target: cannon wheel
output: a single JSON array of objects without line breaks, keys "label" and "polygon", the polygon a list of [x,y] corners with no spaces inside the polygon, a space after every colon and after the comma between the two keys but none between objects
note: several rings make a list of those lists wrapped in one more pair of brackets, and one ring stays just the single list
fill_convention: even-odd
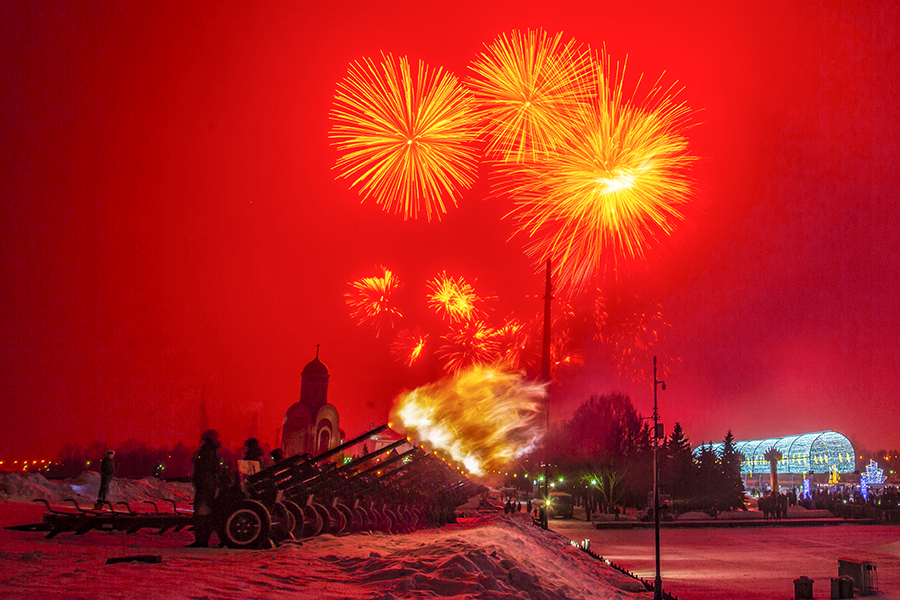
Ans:
[{"label": "cannon wheel", "polygon": [[378,520],[378,530],[386,533],[390,532],[393,525],[393,521],[390,513],[386,506],[379,510],[374,510]]},{"label": "cannon wheel", "polygon": [[228,547],[241,549],[260,548],[267,542],[271,526],[271,519],[268,511],[262,503],[254,500],[244,499],[224,518],[221,534],[222,540]]},{"label": "cannon wheel", "polygon": [[318,511],[311,505],[306,505],[302,508],[303,514],[303,525],[301,537],[304,539],[311,538],[318,535],[322,532],[324,525],[323,519]]},{"label": "cannon wheel", "polygon": [[368,517],[365,511],[362,507],[356,506],[349,510],[352,512],[351,533],[357,533],[363,531],[367,528]]},{"label": "cannon wheel", "polygon": [[352,514],[346,506],[340,503],[338,503],[331,508],[330,511],[332,518],[332,532],[336,535],[344,535],[349,534],[352,523]]},{"label": "cannon wheel", "polygon": [[332,533],[333,520],[328,510],[324,505],[317,503],[313,503],[312,506],[318,515],[319,514],[322,520],[322,526],[319,532],[320,534]]},{"label": "cannon wheel", "polygon": [[281,542],[288,538],[292,538],[292,533],[295,527],[296,523],[293,513],[289,510],[285,504],[281,502],[277,502],[273,506],[271,513],[272,517],[271,536],[274,542]]},{"label": "cannon wheel", "polygon": [[303,536],[304,518],[303,511],[296,502],[290,500],[286,500],[282,502],[286,508],[292,515],[294,519],[294,527],[291,534],[298,538]]}]

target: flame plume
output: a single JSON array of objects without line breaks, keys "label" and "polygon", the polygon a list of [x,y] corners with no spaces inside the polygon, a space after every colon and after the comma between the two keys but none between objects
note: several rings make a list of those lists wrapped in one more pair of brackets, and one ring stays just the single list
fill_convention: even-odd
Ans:
[{"label": "flame plume", "polygon": [[390,427],[407,436],[415,443],[446,454],[463,465],[472,473],[478,475],[489,469],[498,469],[513,459],[527,452],[539,441],[543,431],[540,418],[543,413],[546,391],[545,385],[527,380],[521,375],[502,367],[479,366],[470,368],[455,375],[402,394],[395,401],[391,411]]},{"label": "flame plume", "polygon": [[338,177],[351,179],[351,188],[357,188],[364,199],[373,198],[387,212],[402,214],[404,218],[416,218],[423,210],[428,221],[446,212],[446,201],[455,206],[457,198],[474,183],[478,160],[476,151],[469,144],[477,139],[477,122],[473,96],[459,82],[455,76],[439,68],[430,70],[421,60],[414,78],[406,56],[396,60],[388,53],[378,65],[368,58],[350,65],[347,76],[338,84],[332,111],[333,126],[329,134],[340,153],[335,166],[339,173]]}]

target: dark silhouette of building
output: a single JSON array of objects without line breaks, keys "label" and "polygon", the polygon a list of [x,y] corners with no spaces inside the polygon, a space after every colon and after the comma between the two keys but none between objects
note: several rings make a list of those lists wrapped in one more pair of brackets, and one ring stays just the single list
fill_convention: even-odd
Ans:
[{"label": "dark silhouette of building", "polygon": [[327,394],[329,375],[326,365],[319,360],[319,347],[317,344],[316,357],[303,368],[301,379],[300,399],[288,408],[285,415],[282,432],[282,446],[285,457],[301,453],[317,455],[339,445],[341,438],[337,408],[327,402]]}]

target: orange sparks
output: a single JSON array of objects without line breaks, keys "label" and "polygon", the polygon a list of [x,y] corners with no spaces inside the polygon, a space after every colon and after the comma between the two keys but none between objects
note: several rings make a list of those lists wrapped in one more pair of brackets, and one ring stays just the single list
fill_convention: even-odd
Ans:
[{"label": "orange sparks", "polygon": [[403,394],[395,400],[390,417],[391,427],[409,437],[417,444],[427,445],[431,450],[446,454],[478,476],[486,470],[502,468],[512,460],[530,451],[539,440],[543,431],[541,422],[546,394],[546,386],[525,379],[522,375],[498,366],[480,366],[470,368],[436,382]]},{"label": "orange sparks", "polygon": [[558,147],[563,133],[572,117],[583,110],[593,92],[590,82],[593,74],[588,52],[580,48],[573,40],[562,44],[562,33],[551,36],[542,30],[529,30],[500,36],[471,64],[475,75],[466,81],[480,102],[488,140],[488,152],[505,161],[539,160],[541,156]]},{"label": "orange sparks", "polygon": [[[664,344],[666,335],[672,326],[664,319],[661,305],[657,304],[644,305],[637,296],[618,297],[612,298],[601,297],[596,300],[595,316],[597,333],[596,338],[602,345],[608,359],[615,365],[620,376],[636,381],[646,380],[653,376],[650,367],[653,355],[663,355],[660,346]],[[659,377],[664,378],[668,373],[668,364],[679,359],[670,357],[660,361]]]},{"label": "orange sparks", "polygon": [[461,327],[442,337],[445,342],[439,349],[437,354],[444,362],[444,370],[449,373],[454,373],[471,366],[490,363],[496,358],[498,346],[495,337],[497,332],[479,320],[473,320],[462,323]]},{"label": "orange sparks", "polygon": [[431,69],[421,62],[414,78],[406,56],[395,61],[388,53],[377,66],[370,58],[350,65],[347,76],[338,84],[331,116],[334,124],[329,135],[340,153],[335,166],[339,173],[338,177],[350,179],[352,188],[357,188],[364,199],[373,198],[386,211],[414,219],[423,211],[427,220],[440,217],[474,182],[478,161],[477,153],[471,144],[477,137],[477,120],[473,97],[453,75],[440,69]]},{"label": "orange sparks", "polygon": [[523,361],[526,350],[531,340],[525,325],[516,319],[510,318],[497,330],[494,338],[496,342],[499,359],[511,369],[516,370],[520,369],[523,365]]},{"label": "orange sparks", "polygon": [[688,152],[685,131],[690,111],[683,103],[676,103],[671,88],[664,90],[654,86],[642,102],[623,97],[623,69],[612,72],[605,52],[596,65],[597,95],[591,106],[570,124],[563,147],[536,161],[498,166],[501,176],[498,191],[511,197],[516,206],[509,214],[516,221],[518,232],[528,238],[526,252],[541,266],[548,256],[553,259],[561,288],[576,295],[582,294],[599,275],[644,258],[647,248],[656,240],[671,233],[682,216],[679,208],[688,201],[693,188],[686,172],[695,159]]},{"label": "orange sparks", "polygon": [[454,279],[443,272],[427,284],[430,292],[427,299],[428,305],[444,318],[448,318],[452,322],[468,320],[477,317],[481,312],[476,308],[476,304],[482,300],[475,292],[472,286],[461,277]]},{"label": "orange sparks", "polygon": [[393,304],[393,297],[402,286],[399,280],[390,270],[379,266],[382,272],[381,276],[364,277],[356,281],[349,283],[351,290],[344,295],[350,310],[350,316],[355,319],[361,324],[369,323],[375,327],[377,336],[385,325],[394,326],[394,320],[402,317],[400,310]]},{"label": "orange sparks", "polygon": [[412,329],[405,329],[400,331],[391,346],[391,352],[398,360],[409,366],[415,364],[421,357],[429,336],[421,332],[418,326]]}]

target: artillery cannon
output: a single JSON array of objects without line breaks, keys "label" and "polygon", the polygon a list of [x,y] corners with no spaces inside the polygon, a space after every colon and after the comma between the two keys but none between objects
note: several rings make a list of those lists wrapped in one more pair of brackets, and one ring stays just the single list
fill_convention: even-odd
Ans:
[{"label": "artillery cannon", "polygon": [[[375,452],[356,457],[339,466],[327,461],[388,428],[384,425],[317,456],[295,455],[248,477],[242,488],[235,487],[223,494],[217,510],[217,530],[223,543],[232,548],[256,548],[294,538],[304,539],[325,533],[340,535],[364,531],[404,532],[430,524],[441,524],[452,519],[453,509],[479,491],[477,486],[461,487],[466,478],[432,455],[402,439]],[[462,499],[462,490],[472,493]]]},{"label": "artillery cannon", "polygon": [[[485,488],[469,481],[463,474],[434,455],[401,439],[378,450],[336,464],[331,460],[389,427],[383,425],[317,456],[305,454],[288,457],[232,486],[219,495],[213,508],[214,522],[220,541],[231,548],[259,548],[295,539],[306,539],[322,534],[344,535],[364,531],[400,533],[431,525],[440,525],[454,521],[456,508]],[[8,527],[19,531],[47,531],[47,538],[66,532],[83,534],[93,530],[135,532],[144,528],[156,529],[160,533],[180,530],[192,525],[193,510],[178,507],[173,501],[171,512],[150,502],[154,512],[137,512],[125,503],[105,503],[104,507],[85,509],[70,499],[73,508],[57,509],[44,500],[35,500],[44,503],[48,511],[37,524]]]}]

